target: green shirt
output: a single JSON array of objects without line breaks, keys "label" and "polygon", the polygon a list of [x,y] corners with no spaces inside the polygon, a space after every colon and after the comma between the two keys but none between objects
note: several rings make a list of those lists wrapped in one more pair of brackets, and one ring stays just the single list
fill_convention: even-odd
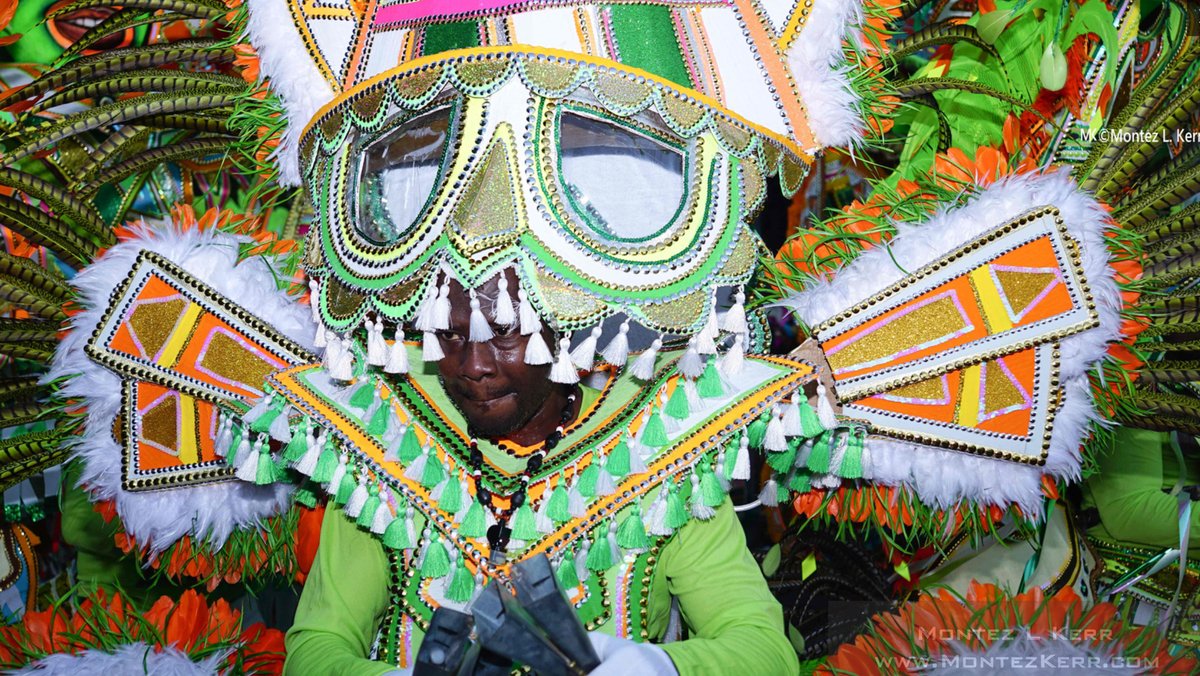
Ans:
[{"label": "green shirt", "polygon": [[[742,529],[728,500],[709,521],[693,520],[681,528],[663,549],[654,573],[648,605],[649,621],[653,636],[661,636],[666,627],[672,596],[677,596],[691,639],[662,645],[682,676],[736,673],[798,675],[798,658],[785,636],[781,606],[769,592],[758,566],[747,549]],[[321,543],[302,595],[293,628],[288,632],[285,674],[311,676],[327,674],[372,676],[385,673],[394,667],[367,659],[388,603],[389,566],[380,542],[369,533],[357,528],[339,509],[329,509],[323,522]]]}]

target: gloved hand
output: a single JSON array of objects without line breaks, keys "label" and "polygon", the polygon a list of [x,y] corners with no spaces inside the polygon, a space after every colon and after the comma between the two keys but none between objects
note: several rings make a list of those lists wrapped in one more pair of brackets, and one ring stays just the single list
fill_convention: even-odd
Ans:
[{"label": "gloved hand", "polygon": [[670,658],[663,649],[653,644],[639,643],[594,631],[589,633],[589,639],[602,663],[588,676],[678,676],[678,672]]}]

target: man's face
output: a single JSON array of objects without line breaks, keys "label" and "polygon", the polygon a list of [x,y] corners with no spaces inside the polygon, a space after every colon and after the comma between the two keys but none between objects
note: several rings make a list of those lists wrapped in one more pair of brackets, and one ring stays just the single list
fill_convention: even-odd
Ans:
[{"label": "man's face", "polygon": [[[518,326],[504,327],[491,323],[496,336],[488,342],[470,342],[469,337],[470,300],[467,291],[455,280],[450,285],[451,316],[449,328],[437,334],[445,356],[437,364],[447,394],[466,418],[474,434],[490,437],[504,436],[520,429],[546,404],[555,386],[549,378],[550,365],[532,366],[523,361],[529,336],[521,335]],[[494,315],[493,304],[497,295],[497,278],[492,278],[477,291],[484,315],[490,320]],[[508,270],[509,289],[517,289],[515,274]]]}]

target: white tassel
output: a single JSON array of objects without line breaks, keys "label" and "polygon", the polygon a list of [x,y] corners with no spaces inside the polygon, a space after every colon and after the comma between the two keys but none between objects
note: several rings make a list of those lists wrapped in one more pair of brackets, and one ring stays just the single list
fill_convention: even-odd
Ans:
[{"label": "white tassel", "polygon": [[784,432],[782,414],[777,404],[772,411],[769,423],[768,423],[764,440],[764,448],[768,451],[786,451],[788,443]]},{"label": "white tassel", "polygon": [[339,462],[332,475],[330,481],[326,484],[327,490],[330,494],[335,494],[343,480],[347,472],[347,468],[348,458],[346,454],[342,454],[339,459]]},{"label": "white tassel", "polygon": [[583,544],[576,553],[574,563],[575,563],[577,579],[581,582],[586,582],[590,576],[591,572],[586,563],[591,544],[588,540],[584,540]]},{"label": "white tassel", "polygon": [[689,406],[689,410],[693,415],[704,409],[705,403],[699,394],[697,386],[695,381],[684,379],[683,384],[685,395]]},{"label": "white tassel", "polygon": [[698,350],[703,354],[716,354],[716,342],[719,335],[719,329],[717,321],[716,302],[716,294],[714,289],[712,302],[704,325],[698,335]]},{"label": "white tassel", "polygon": [[317,280],[309,278],[308,285],[310,292],[310,310],[313,321],[320,326],[319,299],[319,284]]},{"label": "white tassel", "polygon": [[660,337],[656,337],[653,341],[648,349],[644,351],[637,357],[632,366],[630,371],[632,376],[637,379],[643,381],[649,381],[653,378],[659,350],[661,349],[663,343]]},{"label": "white tassel", "polygon": [[706,332],[702,331],[695,335],[693,339],[695,343],[695,348],[698,353],[702,355],[713,355],[717,354],[717,349],[715,341]]},{"label": "white tassel", "polygon": [[217,427],[213,436],[214,452],[218,457],[224,457],[229,444],[231,441],[231,434],[232,422],[225,412],[221,411],[218,417]]},{"label": "white tassel", "polygon": [[239,465],[235,473],[237,478],[248,483],[255,483],[257,475],[261,452],[265,439],[265,435],[259,435],[255,441],[253,446],[248,453],[238,456]]},{"label": "white tassel", "polygon": [[526,346],[524,358],[525,363],[532,365],[541,365],[553,363],[554,359],[540,331],[530,335]]},{"label": "white tassel", "polygon": [[648,471],[641,453],[643,447],[627,436],[626,441],[630,448],[630,465],[629,476],[639,475]]},{"label": "white tassel", "polygon": [[486,342],[492,339],[495,335],[481,309],[481,304],[475,289],[469,290],[470,305],[469,328],[469,340],[473,342]]},{"label": "white tassel", "polygon": [[541,331],[542,327],[540,318],[530,302],[524,288],[518,288],[519,307],[518,311],[521,335],[532,335]]},{"label": "white tassel", "polygon": [[873,477],[873,458],[871,452],[871,444],[864,439],[860,461],[862,470],[862,479],[869,479]]},{"label": "white tassel", "polygon": [[622,322],[619,328],[618,334],[607,344],[602,353],[604,358],[608,363],[619,367],[624,366],[628,358],[629,346],[628,342],[629,320],[627,319]]},{"label": "white tassel", "polygon": [[726,468],[727,456],[726,449],[723,448],[718,454],[716,464],[714,469],[714,473],[723,492],[728,493],[730,489],[730,484],[726,474]]},{"label": "white tassel", "polygon": [[420,307],[417,315],[413,323],[414,328],[422,332],[435,330],[434,313],[438,295],[437,277],[435,275],[431,280],[425,298]]},{"label": "white tassel", "polygon": [[262,396],[248,412],[242,416],[243,423],[247,425],[252,424],[265,414],[270,407],[274,395],[271,393],[267,393]]},{"label": "white tassel", "polygon": [[324,354],[323,366],[327,372],[331,372],[336,364],[340,359],[342,348],[340,340],[334,332],[328,330],[327,335],[327,348]]},{"label": "white tassel", "polygon": [[403,374],[409,372],[410,366],[407,349],[403,339],[404,338],[402,329],[397,327],[394,337],[394,340],[388,348],[387,358],[384,365],[383,369],[386,373],[393,374]]},{"label": "white tassel", "polygon": [[651,506],[644,516],[644,521],[648,533],[657,536],[670,536],[673,530],[667,526],[665,522],[666,504],[666,487],[660,485],[660,492]]},{"label": "white tassel", "polygon": [[606,471],[599,471],[596,483],[595,491],[598,496],[609,496],[616,492],[616,488],[611,475]]},{"label": "white tassel", "polygon": [[749,440],[747,434],[741,434],[739,445],[731,475],[732,480],[749,480],[751,473],[749,449]]},{"label": "white tassel", "polygon": [[744,363],[744,349],[743,336],[739,334],[734,336],[733,344],[723,357],[720,366],[722,373],[727,377],[736,377],[741,373]]},{"label": "white tassel", "polygon": [[704,502],[701,495],[700,481],[694,469],[691,476],[692,492],[692,498],[691,513],[693,517],[702,520],[707,520],[715,516],[715,510]]},{"label": "white tassel", "polygon": [[778,495],[778,485],[773,475],[764,486],[759,495],[759,500],[763,506],[772,507],[777,506],[779,502]]},{"label": "white tassel", "polygon": [[595,356],[598,340],[601,336],[602,330],[601,326],[598,324],[591,329],[588,336],[575,349],[571,351],[571,359],[578,369],[585,371],[589,371],[593,370],[595,363]]},{"label": "white tassel", "polygon": [[611,555],[611,559],[614,563],[621,561],[622,557],[621,551],[617,542],[617,535],[616,537],[617,526],[615,520],[609,522],[609,531],[607,537],[607,544],[610,549]]},{"label": "white tassel", "polygon": [[835,429],[838,425],[837,418],[828,397],[826,388],[823,383],[818,382],[817,389],[817,396],[818,400],[816,410],[819,419],[823,427],[827,430]]},{"label": "white tassel", "polygon": [[800,422],[799,395],[798,391],[792,394],[790,401],[784,408],[784,413],[782,422],[784,434],[789,437],[794,437],[802,434],[802,430]]},{"label": "white tassel", "polygon": [[690,338],[685,352],[679,363],[679,371],[685,376],[689,378],[697,378],[703,373],[704,367],[704,362],[697,350],[696,341],[695,337]]},{"label": "white tassel", "polygon": [[387,442],[387,447],[383,459],[386,462],[399,462],[398,451],[404,436],[407,432],[407,425],[401,425],[397,432],[391,440]]},{"label": "white tassel", "polygon": [[365,477],[360,477],[357,485],[347,502],[344,508],[345,513],[352,518],[356,518],[360,515],[368,497],[368,492]]},{"label": "white tassel", "polygon": [[415,458],[408,468],[405,473],[405,477],[415,482],[420,483],[422,479],[426,465],[430,458],[431,448],[428,443],[424,446],[422,454]]},{"label": "white tassel", "polygon": [[380,367],[384,366],[387,362],[388,352],[388,347],[383,335],[383,322],[381,319],[374,322],[367,320],[368,336],[368,355],[367,360],[369,365]]},{"label": "white tassel", "polygon": [[311,476],[317,464],[320,452],[324,445],[325,431],[321,430],[315,436],[310,429],[306,434],[307,438],[307,447],[304,455],[294,463],[293,468],[298,472],[306,476]]},{"label": "white tassel", "polygon": [[268,431],[269,436],[274,440],[285,444],[291,440],[292,434],[289,423],[289,418],[294,409],[290,406],[286,406],[283,412],[273,419]]},{"label": "white tassel", "polygon": [[336,381],[346,382],[352,380],[353,376],[353,366],[354,354],[351,348],[349,339],[344,337],[341,340],[341,347],[339,350],[338,360],[333,364],[329,374],[330,378]]},{"label": "white tassel", "polygon": [[370,531],[378,535],[383,534],[391,523],[395,518],[392,514],[386,502],[381,500],[380,504],[374,515]]},{"label": "white tassel", "polygon": [[721,328],[727,332],[742,335],[748,332],[744,303],[745,301],[745,293],[740,287],[735,294],[735,303],[725,315]]},{"label": "white tassel", "polygon": [[239,443],[235,453],[235,461],[240,462],[244,461],[246,457],[251,451],[251,446],[249,438],[250,432],[248,427],[243,427]]},{"label": "white tassel", "polygon": [[422,357],[425,362],[435,362],[441,360],[445,356],[440,344],[440,342],[435,333],[429,332],[424,332],[422,342]]},{"label": "white tassel", "polygon": [[550,378],[553,382],[567,384],[577,383],[579,379],[577,370],[571,360],[569,347],[570,339],[565,337],[559,340],[559,350],[557,360],[551,370]]},{"label": "white tassel", "polygon": [[513,299],[509,291],[509,283],[505,272],[501,271],[498,276],[498,293],[494,308],[494,315],[493,320],[497,325],[505,327],[510,327],[517,323],[517,319],[514,307]]},{"label": "white tassel", "polygon": [[578,476],[573,477],[568,490],[568,511],[571,516],[575,518],[581,518],[586,515],[587,509],[587,502],[577,488]]},{"label": "white tassel", "polygon": [[325,348],[328,344],[326,334],[326,328],[322,325],[317,323],[314,338],[314,346],[318,348]]},{"label": "white tassel", "polygon": [[432,326],[434,331],[445,330],[449,328],[449,324],[451,312],[451,306],[449,298],[450,287],[448,275],[443,281],[440,288],[438,297],[434,305],[432,316]]},{"label": "white tassel", "polygon": [[549,486],[544,494],[538,509],[535,513],[535,526],[539,533],[548,534],[555,530],[554,525],[548,514],[549,498]]}]

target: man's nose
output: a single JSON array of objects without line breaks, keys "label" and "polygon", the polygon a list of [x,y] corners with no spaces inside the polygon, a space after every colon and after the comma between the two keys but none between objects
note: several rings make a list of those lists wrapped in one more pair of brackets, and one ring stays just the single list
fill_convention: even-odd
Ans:
[{"label": "man's nose", "polygon": [[490,342],[480,342],[466,341],[464,346],[460,353],[460,373],[463,377],[473,380],[480,380],[495,373],[495,358]]}]

